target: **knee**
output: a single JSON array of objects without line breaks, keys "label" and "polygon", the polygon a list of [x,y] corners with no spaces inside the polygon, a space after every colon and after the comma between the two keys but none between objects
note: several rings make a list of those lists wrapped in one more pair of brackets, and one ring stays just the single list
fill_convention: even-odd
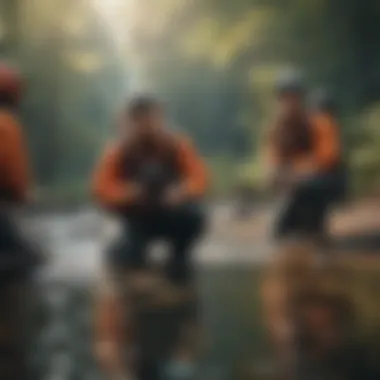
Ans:
[{"label": "knee", "polygon": [[107,266],[111,269],[115,271],[129,269],[141,269],[145,264],[145,258],[144,251],[140,242],[136,242],[124,236],[116,242],[108,249],[107,256]]}]

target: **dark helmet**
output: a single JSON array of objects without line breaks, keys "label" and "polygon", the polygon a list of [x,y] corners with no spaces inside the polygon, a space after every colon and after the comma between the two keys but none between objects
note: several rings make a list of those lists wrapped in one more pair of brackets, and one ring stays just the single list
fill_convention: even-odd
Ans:
[{"label": "dark helmet", "polygon": [[314,93],[311,100],[311,104],[314,109],[318,111],[328,112],[331,113],[335,113],[337,108],[336,100],[332,92],[326,89],[320,89]]},{"label": "dark helmet", "polygon": [[294,71],[288,71],[281,74],[277,79],[275,88],[278,95],[293,94],[303,96],[306,91],[304,80],[300,72],[292,70]]},{"label": "dark helmet", "polygon": [[10,104],[17,104],[21,98],[22,88],[22,81],[21,76],[17,70],[3,63],[0,63],[0,102],[6,102]]},{"label": "dark helmet", "polygon": [[127,113],[132,117],[138,117],[147,113],[153,110],[161,107],[161,105],[159,101],[152,95],[139,95],[130,99],[127,105]]}]

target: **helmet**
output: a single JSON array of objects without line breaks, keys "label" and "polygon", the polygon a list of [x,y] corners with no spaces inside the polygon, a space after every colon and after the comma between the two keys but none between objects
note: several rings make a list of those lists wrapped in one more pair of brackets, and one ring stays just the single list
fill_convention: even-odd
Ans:
[{"label": "helmet", "polygon": [[0,101],[6,101],[12,103],[16,103],[20,100],[22,87],[22,82],[20,74],[13,68],[3,63],[0,63]]},{"label": "helmet", "polygon": [[148,95],[139,95],[134,97],[129,101],[129,102],[127,106],[127,112],[130,116],[134,117],[139,116],[145,114],[153,109],[159,108],[160,107],[160,103],[154,96]]},{"label": "helmet", "polygon": [[276,84],[276,93],[279,95],[289,94],[293,94],[304,95],[305,91],[305,86],[303,78],[300,72],[294,70],[290,71],[283,72],[277,79]]},{"label": "helmet", "polygon": [[314,93],[311,100],[312,106],[314,108],[319,111],[335,112],[337,107],[336,101],[334,96],[333,95],[330,90],[324,89],[320,89]]}]

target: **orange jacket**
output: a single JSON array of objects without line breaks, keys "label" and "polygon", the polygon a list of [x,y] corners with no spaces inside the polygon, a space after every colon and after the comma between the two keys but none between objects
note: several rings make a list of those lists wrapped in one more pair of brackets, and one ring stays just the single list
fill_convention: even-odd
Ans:
[{"label": "orange jacket", "polygon": [[[123,152],[119,144],[110,144],[106,149],[94,173],[92,188],[94,196],[99,203],[107,207],[113,207],[122,206],[128,203],[131,187],[131,183],[120,177],[118,168]],[[192,143],[187,139],[176,137],[176,142],[178,145],[178,157],[182,178],[182,182],[190,198],[197,198],[203,196],[206,190],[208,182],[206,169],[202,160],[196,151]]]},{"label": "orange jacket", "polygon": [[27,150],[23,135],[21,126],[17,120],[10,112],[2,110],[0,113],[0,132],[1,136],[0,141],[0,165],[1,169],[0,176],[0,185],[1,191],[4,191],[10,194],[12,199],[18,202],[26,201],[30,184],[30,174],[29,170]]},{"label": "orange jacket", "polygon": [[[295,169],[299,168],[301,169],[311,166],[320,171],[325,171],[330,169],[336,165],[340,161],[341,155],[341,151],[340,130],[337,122],[329,115],[321,113],[313,115],[310,119],[312,139],[312,149],[309,153],[294,157],[291,164]],[[272,141],[269,141],[267,153],[269,157],[270,164],[273,166],[281,166],[282,163],[280,158]]]}]

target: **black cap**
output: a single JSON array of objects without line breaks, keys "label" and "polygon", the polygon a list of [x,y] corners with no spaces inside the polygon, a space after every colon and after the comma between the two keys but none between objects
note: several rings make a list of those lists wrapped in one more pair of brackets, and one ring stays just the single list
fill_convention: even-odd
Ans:
[{"label": "black cap", "polygon": [[148,113],[153,110],[161,106],[160,102],[154,96],[148,95],[139,95],[130,99],[127,105],[126,111],[132,118],[141,116]]}]

